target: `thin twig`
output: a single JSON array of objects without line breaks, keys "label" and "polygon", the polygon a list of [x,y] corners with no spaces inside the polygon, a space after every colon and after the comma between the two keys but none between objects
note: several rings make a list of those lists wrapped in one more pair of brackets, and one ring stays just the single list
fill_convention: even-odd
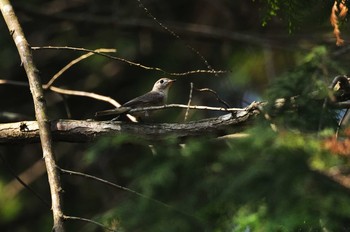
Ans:
[{"label": "thin twig", "polygon": [[[79,96],[83,97],[87,97],[106,102],[110,103],[112,105],[117,108],[121,106],[121,104],[109,97],[102,95],[94,93],[82,91],[63,89],[58,87],[52,86],[50,86],[49,89],[50,90],[57,93],[61,94]],[[28,87],[29,85],[28,83],[17,81],[15,81],[0,79],[0,84],[6,84],[11,85],[24,87]],[[134,116],[130,115],[127,114],[127,116],[131,121],[136,122],[137,122],[137,120]]]},{"label": "thin twig", "polygon": [[71,119],[72,117],[71,111],[68,104],[67,99],[67,97],[63,94],[60,95],[63,101],[65,110],[67,114],[67,118]]},{"label": "thin twig", "polygon": [[[74,65],[81,61],[82,60],[87,58],[97,53],[89,52],[89,53],[82,55],[79,57],[75,59],[70,62],[65,66],[50,79],[47,84],[44,85],[45,90],[46,89],[50,87],[59,76],[60,76],[66,71]],[[116,52],[116,49],[113,49],[102,48],[94,50],[94,52],[102,53],[106,53],[110,52],[112,53]]]},{"label": "thin twig", "polygon": [[94,93],[83,91],[71,90],[59,88],[59,87],[52,86],[48,88],[54,92],[67,95],[71,95],[85,97],[93,98],[94,99],[107,102],[116,107],[120,107],[121,103],[120,105],[118,102],[111,98],[106,96]]},{"label": "thin twig", "polygon": [[230,71],[220,70],[193,70],[185,72],[169,72],[162,69],[158,67],[154,67],[143,65],[139,63],[133,62],[126,59],[114,56],[113,56],[93,50],[82,48],[73,47],[65,46],[43,46],[39,47],[31,47],[32,50],[54,49],[57,50],[69,50],[78,51],[89,52],[103,56],[112,59],[116,60],[141,68],[148,70],[152,70],[161,72],[168,75],[175,76],[184,76],[192,74],[199,74],[203,73],[210,74],[223,74],[228,72]]},{"label": "thin twig", "polygon": [[[57,93],[61,94],[78,96],[87,97],[102,101],[107,102],[116,107],[120,107],[122,105],[118,103],[118,102],[111,98],[106,96],[94,93],[82,91],[73,90],[65,89],[53,86],[50,86],[49,89],[50,90]],[[17,81],[8,80],[0,79],[0,84],[6,84],[15,86],[28,87],[29,85],[28,83]]]},{"label": "thin twig", "polygon": [[[117,108],[121,106],[121,104],[109,97],[102,95],[94,93],[82,91],[70,90],[60,88],[53,86],[52,86],[48,88],[54,92],[67,95],[72,95],[86,97],[92,98],[98,100],[107,102],[111,104]],[[133,122],[137,122],[137,120],[134,116],[127,114],[126,116]]]},{"label": "thin twig", "polygon": [[117,232],[117,230],[110,228],[100,223],[90,219],[80,217],[70,216],[65,215],[62,217],[66,220],[76,220],[90,223],[98,226],[106,230],[110,231]]},{"label": "thin twig", "polygon": [[[152,110],[157,110],[169,108],[182,108],[189,109],[206,110],[219,111],[228,112],[243,111],[246,109],[244,108],[225,108],[221,107],[199,106],[193,106],[181,104],[167,104],[167,105],[147,107],[130,109],[129,113]],[[116,107],[120,107],[120,104],[111,98],[109,97],[93,93],[88,92],[71,90],[63,89],[53,86],[52,85],[49,89],[55,92],[68,95],[72,95],[88,97],[103,101],[109,102],[111,104]],[[22,82],[14,81],[0,80],[0,84],[8,84],[22,86],[26,86],[27,84]],[[220,102],[221,102],[227,106],[229,105],[219,98],[218,98]],[[209,89],[205,88],[207,89],[200,89],[200,91],[209,91]],[[213,92],[212,89],[210,92],[214,93],[217,95],[214,90]]]},{"label": "thin twig", "polygon": [[15,81],[3,79],[0,79],[0,84],[5,84],[24,87],[29,87],[29,84],[27,82]]},{"label": "thin twig", "polygon": [[61,171],[62,174],[65,174],[78,176],[93,180],[110,186],[127,192],[131,193],[147,200],[149,200],[161,205],[167,208],[178,212],[184,215],[197,219],[195,216],[178,209],[170,205],[158,200],[145,195],[129,188],[119,185],[98,177],[83,173],[64,169],[57,166],[57,169]]},{"label": "thin twig", "polygon": [[[154,21],[162,28],[178,40],[183,41],[181,37],[176,33],[164,24],[157,19],[144,5],[141,0],[135,0],[139,3],[139,7],[143,9],[150,18]],[[205,57],[196,49],[192,46],[184,42],[185,46],[189,49],[201,59],[209,70],[211,71],[215,71],[211,66]],[[217,75],[217,73],[213,73],[215,74],[216,77]]]},{"label": "thin twig", "polygon": [[242,111],[246,111],[246,108],[230,108],[216,107],[204,106],[200,106],[192,105],[192,106],[181,104],[167,104],[165,105],[159,106],[155,106],[138,108],[134,108],[129,110],[128,113],[132,113],[142,111],[148,111],[165,109],[170,108],[183,108],[187,109],[206,110],[216,111],[231,112]]},{"label": "thin twig", "polygon": [[[29,191],[35,196],[45,205],[50,209],[51,205],[39,194],[32,188],[27,184],[18,176],[2,153],[0,153],[0,158],[2,161],[4,165],[9,171],[14,178],[26,189]],[[4,193],[6,194],[6,190]]]},{"label": "thin twig", "polygon": [[194,90],[201,92],[205,92],[203,91],[209,92],[215,95],[217,100],[223,104],[228,108],[230,107],[228,103],[220,98],[218,94],[214,90],[207,88],[197,89],[197,88]]},{"label": "thin twig", "polygon": [[187,104],[188,106],[186,110],[184,121],[187,121],[188,116],[191,103],[192,99],[193,87],[193,82],[191,82],[190,85],[190,90],[188,104]]}]

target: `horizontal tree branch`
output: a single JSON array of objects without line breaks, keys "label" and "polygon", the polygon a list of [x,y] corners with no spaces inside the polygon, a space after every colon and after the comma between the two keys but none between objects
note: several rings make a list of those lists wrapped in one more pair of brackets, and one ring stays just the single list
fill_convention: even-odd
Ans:
[{"label": "horizontal tree branch", "polygon": [[[245,127],[259,112],[257,109],[259,103],[255,103],[245,109],[234,114],[229,113],[218,117],[184,123],[137,123],[117,121],[68,120],[57,120],[51,122],[51,129],[54,141],[79,142],[88,142],[105,135],[113,136],[124,135],[128,135],[135,136],[139,138],[151,141],[159,141],[171,137],[182,139],[190,137],[209,136],[211,137],[224,135],[228,133],[232,133],[242,131]],[[39,142],[39,133],[37,121],[24,121],[20,122],[0,124],[0,144],[11,143]]]}]

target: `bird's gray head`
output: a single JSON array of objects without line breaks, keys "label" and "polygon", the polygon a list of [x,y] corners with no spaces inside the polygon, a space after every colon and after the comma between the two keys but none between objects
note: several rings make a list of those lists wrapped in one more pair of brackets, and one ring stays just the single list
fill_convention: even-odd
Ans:
[{"label": "bird's gray head", "polygon": [[152,91],[163,92],[165,94],[167,94],[169,89],[173,82],[177,81],[175,80],[174,80],[166,78],[162,78],[158,80],[154,85]]}]

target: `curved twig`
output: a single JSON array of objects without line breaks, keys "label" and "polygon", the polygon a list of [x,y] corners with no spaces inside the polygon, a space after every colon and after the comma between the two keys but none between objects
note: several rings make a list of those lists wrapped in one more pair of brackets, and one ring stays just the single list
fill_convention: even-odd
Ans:
[{"label": "curved twig", "polygon": [[199,89],[195,88],[196,91],[203,92],[209,92],[215,95],[217,100],[228,108],[230,107],[228,103],[220,98],[216,91],[213,90],[208,88],[203,88]]},{"label": "curved twig", "polygon": [[[116,107],[120,107],[122,105],[110,97],[94,93],[83,91],[72,90],[60,88],[55,86],[50,86],[48,89],[54,92],[61,94],[79,96],[92,98],[94,99],[107,102]],[[16,86],[24,87],[28,87],[29,85],[28,83],[17,81],[8,80],[0,79],[0,84],[6,84]]]},{"label": "curved twig", "polygon": [[117,232],[118,230],[113,229],[106,226],[100,223],[90,219],[79,217],[63,215],[63,218],[66,220],[76,220],[90,223],[98,226],[106,230],[110,231]]},{"label": "curved twig", "polygon": [[[82,60],[87,58],[95,54],[96,53],[90,52],[89,53],[82,55],[79,57],[75,59],[70,62],[65,66],[50,79],[47,84],[44,85],[45,90],[46,89],[50,87],[59,76],[60,76],[66,71],[74,65],[81,61]],[[94,52],[104,53],[111,52],[116,52],[116,49],[111,49],[102,48],[94,50]]]},{"label": "curved twig", "polygon": [[107,102],[116,107],[120,107],[122,105],[110,97],[90,92],[73,90],[65,89],[53,86],[52,86],[48,88],[54,92],[62,94],[69,95],[79,96],[92,98],[98,100]]}]

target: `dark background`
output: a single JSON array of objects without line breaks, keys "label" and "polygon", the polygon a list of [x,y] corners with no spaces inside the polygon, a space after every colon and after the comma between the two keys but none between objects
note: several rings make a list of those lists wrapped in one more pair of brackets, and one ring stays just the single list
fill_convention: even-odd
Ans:
[{"label": "dark background", "polygon": [[[210,88],[233,107],[242,107],[253,101],[295,95],[318,85],[327,86],[335,75],[348,73],[347,41],[343,47],[336,47],[329,19],[332,1],[249,1],[211,0],[171,1],[150,0],[136,1],[74,0],[66,1],[21,0],[12,2],[30,46],[68,46],[91,49],[104,48],[116,48],[115,56],[147,66],[160,68],[169,73],[181,73],[193,70],[209,70],[204,58],[213,69],[228,71],[222,74],[199,73],[181,76],[172,76],[157,70],[148,70],[119,61],[96,55],[81,61],[67,71],[53,84],[58,87],[96,93],[109,96],[122,103],[150,90],[157,79],[164,76],[177,79],[170,92],[168,103],[188,103],[191,81],[196,88]],[[264,119],[249,131],[251,135],[248,139],[220,142],[204,139],[188,141],[185,147],[181,149],[174,140],[155,145],[158,154],[152,154],[147,142],[126,138],[106,138],[87,144],[55,143],[55,151],[61,167],[90,173],[135,190],[153,199],[165,202],[166,206],[121,190],[117,190],[77,177],[62,176],[64,195],[64,212],[68,215],[90,218],[123,231],[345,231],[349,228],[349,190],[318,172],[339,165],[347,165],[348,159],[332,155],[324,149],[318,137],[319,108],[306,102],[298,115],[282,115],[278,121],[283,128],[276,134]],[[10,195],[8,185],[14,178],[3,162],[0,171],[0,224],[0,231],[49,231],[52,225],[50,210],[25,189]],[[3,20],[0,20],[0,61],[1,79],[28,82],[11,37]],[[27,176],[33,176],[35,162],[42,162],[40,144],[11,144],[1,146],[1,152],[16,174],[28,170]],[[4,84],[0,86],[1,111],[19,114],[26,119],[34,119],[33,105],[29,88]],[[71,61],[85,53],[76,51],[43,49],[32,52],[43,83],[47,83],[53,75]],[[110,104],[85,97],[65,96],[73,119],[91,119],[96,111],[114,108]],[[46,90],[46,98],[51,119],[69,118],[62,96]],[[30,181],[30,185],[48,201],[50,200],[45,168],[41,165],[42,174]],[[185,110],[172,109],[160,113],[153,119],[157,122],[183,122]],[[211,94],[194,91],[192,105],[222,106]],[[67,231],[103,231],[97,227],[79,222],[67,221]],[[219,113],[191,111],[189,120],[202,119]],[[347,40],[349,30],[346,22],[341,25],[343,39]],[[332,131],[335,121],[329,121],[324,131]],[[2,122],[12,121],[6,117],[1,117]]]}]

